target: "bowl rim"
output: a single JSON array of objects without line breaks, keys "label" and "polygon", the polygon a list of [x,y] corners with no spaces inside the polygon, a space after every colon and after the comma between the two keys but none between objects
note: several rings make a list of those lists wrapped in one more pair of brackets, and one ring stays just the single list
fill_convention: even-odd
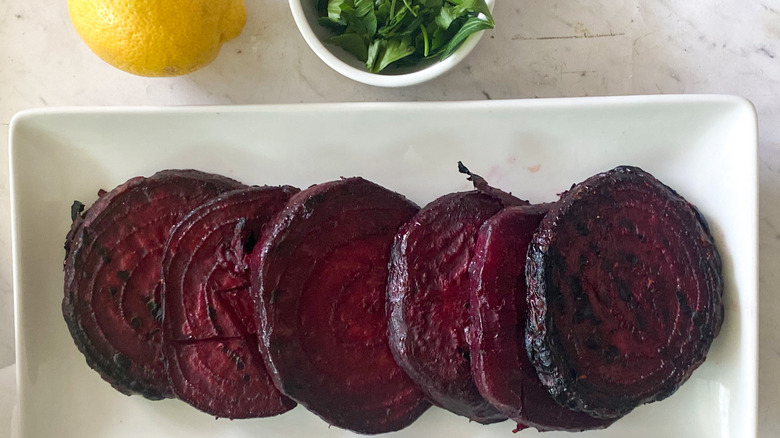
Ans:
[{"label": "bowl rim", "polygon": [[[437,77],[450,70],[467,56],[475,47],[485,32],[483,30],[469,36],[454,53],[444,60],[438,61],[420,70],[414,72],[395,75],[387,75],[372,73],[366,70],[361,70],[348,64],[334,55],[331,51],[316,35],[304,12],[302,1],[315,1],[313,0],[289,0],[289,4],[294,20],[299,31],[310,48],[325,64],[344,76],[361,83],[381,87],[404,87],[419,84]],[[496,0],[484,0],[492,12]]]}]

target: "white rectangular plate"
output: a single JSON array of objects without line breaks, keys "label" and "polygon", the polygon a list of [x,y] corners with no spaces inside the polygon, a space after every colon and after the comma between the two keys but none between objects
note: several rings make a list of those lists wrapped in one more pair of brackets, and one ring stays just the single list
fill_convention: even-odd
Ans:
[{"label": "white rectangular plate", "polygon": [[[61,315],[63,242],[70,223],[70,208],[72,201],[94,202],[98,188],[110,189],[136,175],[149,175],[165,168],[196,168],[229,176],[250,184],[291,184],[300,187],[357,174],[400,192],[422,205],[445,193],[469,189],[469,183],[456,170],[458,159],[496,186],[533,201],[550,201],[572,184],[621,164],[640,165],[699,207],[709,221],[723,255],[726,281],[724,326],[705,363],[679,391],[667,400],[641,407],[608,429],[580,435],[606,437],[754,437],[756,428],[757,318],[757,140],[755,112],[748,101],[726,96],[639,96],[635,97],[443,103],[342,104],[215,107],[49,109],[23,112],[12,120],[10,149],[16,333],[22,438],[75,437],[339,437],[353,434],[330,427],[301,407],[272,419],[217,420],[176,400],[154,401],[120,395],[90,370],[73,343]],[[506,422],[484,427],[435,408],[394,437],[510,437],[513,424]],[[572,437],[565,433],[545,433],[544,438]],[[516,436],[534,436],[536,432],[529,429]]]}]

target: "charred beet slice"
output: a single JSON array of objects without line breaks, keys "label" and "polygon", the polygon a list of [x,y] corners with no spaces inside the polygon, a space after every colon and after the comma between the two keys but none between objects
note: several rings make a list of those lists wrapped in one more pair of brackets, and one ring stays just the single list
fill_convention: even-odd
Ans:
[{"label": "charred beet slice", "polygon": [[161,355],[160,265],[163,247],[172,227],[195,207],[223,192],[241,187],[238,181],[193,170],[171,170],[160,172],[148,178],[136,177],[108,192],[100,191],[99,198],[84,215],[80,215],[83,205],[75,202],[72,210],[73,224],[65,243],[63,315],[76,345],[85,356],[87,363],[115,388],[126,394],[139,393],[152,400],[172,396]]},{"label": "charred beet slice", "polygon": [[[454,413],[484,424],[501,421],[506,418],[486,401],[480,394],[472,379],[469,347],[466,337],[469,319],[470,284],[468,278],[468,266],[472,258],[478,230],[482,223],[506,207],[506,201],[483,191],[452,193],[438,198],[425,207],[399,231],[392,248],[390,274],[388,285],[388,305],[390,346],[396,360],[434,403]],[[513,201],[519,204],[525,202],[513,197]]]},{"label": "charred beet slice", "polygon": [[163,351],[173,391],[177,397],[203,411],[218,417],[237,418],[265,417],[280,414],[294,407],[295,403],[277,390],[266,370],[258,349],[254,305],[249,293],[250,277],[246,257],[259,237],[265,224],[286,205],[287,201],[299,189],[285,187],[254,187],[225,193],[195,209],[175,227],[166,245],[162,264],[164,314],[163,325]]},{"label": "charred beet slice", "polygon": [[532,206],[516,206],[505,209],[486,221],[479,230],[474,256],[469,267],[472,324],[469,332],[472,374],[478,389],[485,399],[520,426],[533,427],[541,431],[560,430],[571,431],[604,428],[614,421],[596,419],[587,414],[570,410],[557,404],[540,382],[535,369],[528,358],[525,345],[526,298],[525,269],[528,244],[551,204],[541,204]]},{"label": "charred beet slice", "polygon": [[593,176],[564,194],[544,219],[529,248],[527,269],[529,315],[526,340],[529,354],[542,382],[559,403],[600,418],[617,418],[641,404],[662,399],[672,394],[704,360],[712,342],[719,332],[723,319],[721,261],[705,220],[697,210],[674,191],[640,169],[626,166]]},{"label": "charred beet slice", "polygon": [[387,326],[385,312],[385,294],[390,246],[397,229],[414,215],[418,208],[402,196],[361,178],[350,178],[313,186],[294,196],[283,211],[269,225],[251,256],[253,294],[261,327],[260,347],[275,383],[283,392],[334,426],[366,434],[373,434],[398,430],[410,424],[430,406],[422,393],[395,362],[387,344]]}]

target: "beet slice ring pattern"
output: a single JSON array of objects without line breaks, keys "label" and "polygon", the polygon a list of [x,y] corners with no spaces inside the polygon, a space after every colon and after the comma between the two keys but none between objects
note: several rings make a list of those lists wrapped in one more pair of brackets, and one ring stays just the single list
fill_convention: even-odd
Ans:
[{"label": "beet slice ring pattern", "polygon": [[390,246],[397,231],[419,208],[402,196],[361,178],[349,178],[313,186],[293,196],[285,209],[269,225],[251,256],[253,296],[256,300],[258,320],[261,325],[260,347],[275,383],[284,393],[332,425],[361,433],[372,434],[398,430],[410,424],[430,406],[422,393],[395,362],[387,344],[387,325],[385,313],[385,294]]},{"label": "beet slice ring pattern", "polygon": [[472,287],[470,311],[472,318],[470,338],[472,375],[481,395],[501,412],[517,423],[519,428],[533,427],[541,431],[559,430],[574,431],[604,428],[614,421],[596,419],[585,413],[570,410],[556,403],[541,383],[533,366],[528,358],[525,345],[526,297],[525,269],[528,244],[550,205],[541,204],[530,206],[516,206],[507,208],[486,221],[479,230],[474,256],[469,267],[469,277]]},{"label": "beet slice ring pattern", "polygon": [[250,274],[245,258],[259,238],[264,225],[285,206],[288,199],[299,190],[292,187],[270,187],[264,186],[227,192],[193,210],[174,229],[165,248],[163,262],[163,351],[172,388],[177,397],[203,411],[218,417],[237,418],[268,417],[288,411],[296,404],[277,390],[268,374],[258,349],[254,305],[249,293]]},{"label": "beet slice ring pattern", "polygon": [[169,170],[157,173],[149,178],[136,177],[106,193],[101,190],[99,198],[82,217],[79,213],[84,204],[76,202],[72,212],[73,224],[65,243],[63,315],[76,345],[84,355],[88,364],[116,389],[125,394],[139,393],[152,400],[171,396],[161,352],[160,264],[163,247],[172,227],[195,207],[223,192],[241,187],[240,183],[228,178],[192,170]]},{"label": "beet slice ring pattern", "polygon": [[593,176],[564,194],[552,210],[546,215],[529,248],[527,268],[529,318],[527,330],[527,348],[541,380],[559,403],[600,418],[617,418],[641,404],[662,399],[672,394],[704,360],[712,342],[719,332],[723,319],[721,261],[706,222],[698,211],[675,192],[641,169],[624,166]]},{"label": "beet slice ring pattern", "polygon": [[470,284],[468,280],[468,267],[472,257],[478,229],[483,222],[504,208],[503,201],[480,191],[469,191],[444,195],[430,203],[399,231],[392,248],[390,274],[388,285],[389,342],[396,360],[434,403],[454,413],[484,424],[505,420],[504,415],[500,413],[481,396],[472,378],[468,344],[466,334],[469,323]]}]

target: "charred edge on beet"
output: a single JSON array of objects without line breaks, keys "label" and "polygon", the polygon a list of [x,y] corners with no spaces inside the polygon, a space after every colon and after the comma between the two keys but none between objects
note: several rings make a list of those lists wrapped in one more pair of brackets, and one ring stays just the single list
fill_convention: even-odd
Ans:
[{"label": "charred edge on beet", "polygon": [[81,202],[77,200],[74,200],[72,205],[71,208],[71,222],[75,221],[78,216],[84,211],[85,205]]},{"label": "charred edge on beet", "polygon": [[470,311],[472,318],[470,345],[472,352],[472,373],[480,393],[501,412],[524,427],[533,427],[541,431],[559,430],[576,431],[605,428],[614,421],[596,419],[587,414],[570,410],[557,404],[540,382],[535,370],[527,357],[525,343],[526,288],[524,275],[527,247],[535,231],[550,205],[508,207],[486,221],[480,228],[474,256],[469,267],[470,282],[472,286]]},{"label": "charred edge on beet", "polygon": [[[163,190],[177,190],[187,187],[182,193],[184,204],[181,211],[170,211],[172,223],[162,225],[167,233],[179,218],[206,199],[225,191],[241,186],[237,181],[221,176],[193,170],[170,170],[158,172],[150,178],[138,177],[132,178],[109,192],[99,190],[98,198],[82,216],[79,204],[72,205],[71,213],[76,213],[65,243],[66,255],[63,263],[65,280],[62,306],[63,316],[78,349],[85,357],[87,364],[96,371],[117,390],[127,395],[138,394],[153,400],[170,397],[171,393],[158,347],[153,360],[140,363],[133,360],[124,353],[135,348],[146,349],[145,339],[136,345],[132,342],[120,341],[122,351],[110,341],[105,341],[105,329],[99,326],[94,314],[104,311],[93,307],[92,297],[102,294],[108,299],[117,299],[119,289],[114,285],[103,282],[99,284],[79,282],[96,279],[94,270],[106,266],[115,271],[113,276],[105,277],[124,285],[131,277],[122,278],[122,272],[128,272],[113,265],[112,260],[120,260],[120,254],[135,253],[133,248],[129,252],[119,247],[112,249],[101,240],[100,232],[123,223],[126,216],[115,219],[103,217],[112,214],[125,196],[137,195],[139,205],[145,205],[149,202],[147,186],[153,185]],[[135,331],[141,326],[131,316],[126,320],[114,319],[117,326],[124,325]],[[159,339],[160,327],[145,328],[148,339]],[[152,298],[156,291],[138,291],[141,300],[151,298],[154,303],[159,303],[159,299]],[[153,327],[155,323],[154,315],[145,309],[140,311]],[[90,330],[104,332],[94,339],[89,335]],[[156,289],[160,280],[151,282]],[[102,227],[96,232],[93,226]],[[89,325],[94,326],[88,330],[84,328]]]},{"label": "charred edge on beet", "polygon": [[[529,248],[526,276],[529,289],[529,316],[526,341],[529,357],[534,364],[541,380],[560,404],[605,419],[620,417],[639,405],[663,399],[672,394],[704,360],[711,344],[721,327],[723,315],[722,295],[723,289],[720,258],[705,221],[698,211],[674,191],[640,169],[633,167],[623,166],[590,178],[563,195],[556,207],[547,215]],[[679,297],[680,291],[666,286],[654,300],[665,300],[672,310],[677,309],[685,338],[670,337],[666,346],[659,346],[655,362],[644,361],[642,365],[652,367],[652,374],[609,391],[594,381],[588,370],[578,368],[579,358],[571,356],[564,344],[575,339],[602,356],[605,366],[627,353],[599,338],[580,339],[576,331],[568,334],[561,332],[574,327],[558,327],[556,316],[564,312],[563,303],[568,300],[580,303],[572,315],[576,324],[584,324],[582,330],[611,322],[595,315],[587,297],[591,290],[579,275],[588,275],[580,261],[578,272],[571,272],[564,257],[558,248],[579,240],[593,238],[588,228],[570,222],[579,220],[573,212],[590,202],[596,205],[589,215],[599,217],[601,209],[620,202],[612,198],[630,187],[632,196],[648,196],[643,206],[663,198],[663,211],[653,214],[674,214],[674,225],[685,229],[669,229],[670,225],[665,223],[663,228],[644,228],[634,236],[638,240],[654,238],[641,233],[675,233],[676,239],[660,238],[671,254],[689,254],[691,260],[660,266],[673,272],[691,270],[682,281],[686,282],[688,276],[695,277],[696,285],[686,290],[699,296],[703,307],[696,313],[687,312]],[[616,305],[629,309],[638,330],[662,330],[650,324],[668,324],[665,311],[642,315],[642,303],[632,301],[628,292],[629,282],[613,281]],[[600,217],[616,227],[639,226],[639,221],[623,220],[622,216],[627,210],[622,209],[614,218]],[[642,260],[626,256],[618,266],[629,272]],[[559,236],[568,225],[575,235],[569,240]],[[602,247],[599,258],[608,257],[609,247]],[[663,253],[653,250],[652,257],[660,257]],[[659,265],[660,259],[644,262]],[[641,348],[647,343],[638,343],[632,348]],[[684,348],[676,354],[672,348]],[[688,332],[693,340],[687,341]]]}]

